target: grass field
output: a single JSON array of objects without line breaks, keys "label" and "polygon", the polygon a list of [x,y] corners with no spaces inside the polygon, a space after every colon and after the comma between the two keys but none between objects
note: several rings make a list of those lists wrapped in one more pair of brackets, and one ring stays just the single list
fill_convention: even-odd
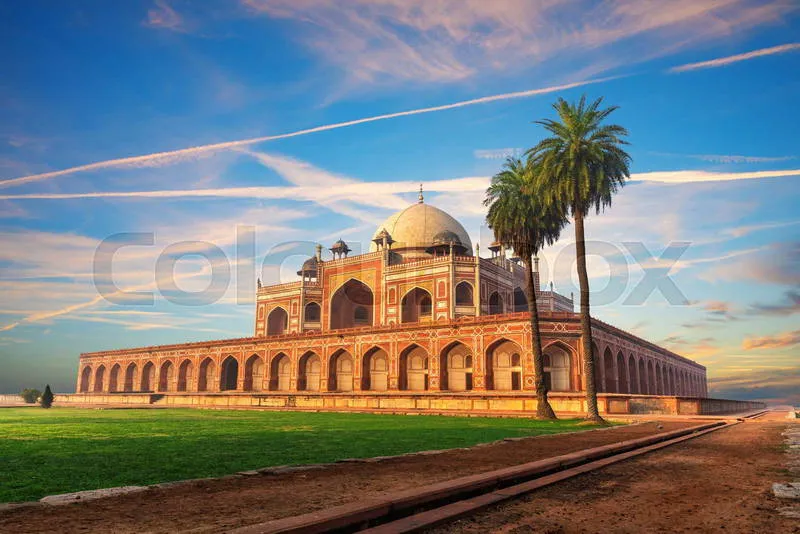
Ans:
[{"label": "grass field", "polygon": [[398,454],[415,451],[468,446],[503,438],[574,431],[588,428],[578,420],[543,421],[516,419],[323,413],[197,410],[187,409],[161,409],[99,410],[68,408],[2,408],[0,412],[0,502],[31,500],[52,494],[125,485],[142,485],[181,479],[214,476],[270,466],[330,462],[338,459]]}]

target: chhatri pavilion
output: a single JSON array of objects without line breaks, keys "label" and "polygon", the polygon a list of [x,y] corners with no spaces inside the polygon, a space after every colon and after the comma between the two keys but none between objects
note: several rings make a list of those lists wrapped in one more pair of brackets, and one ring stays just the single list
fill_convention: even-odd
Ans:
[{"label": "chhatri pavilion", "polygon": [[[165,402],[176,405],[208,406],[212,405],[303,408],[364,408],[421,409],[429,408],[529,410],[536,405],[529,316],[524,289],[524,266],[496,243],[489,246],[490,257],[482,258],[462,225],[453,216],[425,202],[420,191],[419,201],[391,216],[375,230],[369,252],[351,256],[348,244],[339,239],[324,256],[321,245],[302,265],[295,282],[257,287],[253,337],[85,353],[80,356],[76,389],[82,402]],[[707,395],[706,369],[693,361],[598,320],[592,322],[598,391],[606,395],[600,409],[627,411],[645,410],[659,397],[703,398]],[[580,412],[583,408],[583,374],[580,321],[570,297],[540,288],[539,273],[535,273],[543,346],[545,379],[556,409]]]}]

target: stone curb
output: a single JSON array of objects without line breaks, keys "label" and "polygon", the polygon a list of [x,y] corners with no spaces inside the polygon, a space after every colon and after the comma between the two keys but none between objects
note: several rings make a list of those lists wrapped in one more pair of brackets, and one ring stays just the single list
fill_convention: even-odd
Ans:
[{"label": "stone curb", "polygon": [[[112,497],[149,490],[167,490],[191,484],[227,480],[260,475],[272,476],[296,472],[328,468],[345,463],[374,463],[415,456],[435,455],[468,450],[511,442],[530,440],[554,435],[606,431],[625,427],[619,426],[605,426],[603,427],[552,434],[542,434],[498,439],[491,442],[479,443],[472,446],[411,452],[395,455],[366,458],[346,458],[327,463],[296,465],[282,465],[242,471],[228,475],[171,481],[143,486],[123,486],[61,494],[47,496],[35,501],[0,503],[0,513],[24,507],[49,506],[58,506]],[[609,420],[628,422],[627,427],[642,425],[659,421],[642,421],[630,422],[622,418]]]}]

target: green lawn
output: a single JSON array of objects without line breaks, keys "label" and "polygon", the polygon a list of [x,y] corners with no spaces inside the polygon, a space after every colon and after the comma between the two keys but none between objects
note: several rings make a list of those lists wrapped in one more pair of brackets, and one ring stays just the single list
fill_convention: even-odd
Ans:
[{"label": "green lawn", "polygon": [[66,408],[2,408],[0,412],[0,502],[31,500],[50,494],[125,485],[141,485],[181,479],[224,475],[238,471],[276,465],[328,462],[343,458],[391,455],[414,451],[468,446],[507,437],[548,434],[586,429],[577,419],[551,422],[512,418],[481,418],[324,413],[197,410],[189,409],[157,409],[101,410]]}]

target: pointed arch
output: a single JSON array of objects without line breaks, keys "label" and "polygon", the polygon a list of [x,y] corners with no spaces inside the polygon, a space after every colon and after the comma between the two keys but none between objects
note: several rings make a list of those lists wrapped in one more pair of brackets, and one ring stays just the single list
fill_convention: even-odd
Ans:
[{"label": "pointed arch", "polygon": [[467,281],[460,281],[455,288],[455,302],[456,306],[474,306],[474,295],[473,286]]},{"label": "pointed arch", "polygon": [[652,360],[648,358],[647,365],[647,374],[648,394],[653,395],[657,395],[655,370],[654,365]]},{"label": "pointed arch", "polygon": [[321,322],[321,308],[319,303],[315,302],[308,302],[304,308],[304,323],[309,324],[316,325]]},{"label": "pointed arch", "polygon": [[526,296],[525,291],[522,287],[517,286],[514,290],[513,297],[513,306],[514,312],[521,312],[528,311],[528,301]]},{"label": "pointed arch", "polygon": [[141,378],[141,385],[140,390],[143,392],[151,392],[155,386],[156,379],[155,374],[155,364],[151,361],[147,361],[144,365],[142,369]]},{"label": "pointed arch", "polygon": [[224,359],[220,367],[220,391],[235,391],[238,387],[238,382],[239,362],[234,356],[230,355]]},{"label": "pointed arch", "polygon": [[89,392],[90,384],[92,373],[92,369],[90,365],[83,366],[81,373],[81,377],[79,389],[79,392],[84,393]]},{"label": "pointed arch", "polygon": [[215,369],[215,363],[211,357],[206,357],[201,363],[199,367],[198,380],[198,392],[205,392],[209,391],[213,388]]},{"label": "pointed arch", "polygon": [[621,350],[617,354],[616,366],[617,368],[617,393],[630,393],[628,381],[628,369],[627,362]]},{"label": "pointed arch", "polygon": [[416,344],[411,344],[401,351],[399,360],[400,382],[400,390],[417,391],[424,391],[429,389],[429,356],[427,350]]},{"label": "pointed arch", "polygon": [[452,391],[468,391],[473,389],[473,370],[474,358],[471,350],[466,344],[459,341],[454,341],[446,346],[440,353],[440,388]]},{"label": "pointed arch", "polygon": [[615,359],[609,347],[606,347],[603,354],[605,387],[604,391],[611,393],[617,393],[617,378],[614,367],[615,367]]},{"label": "pointed arch", "polygon": [[488,301],[489,315],[493,315],[500,314],[504,313],[504,304],[502,295],[496,291],[490,294]]},{"label": "pointed arch", "polygon": [[95,371],[93,392],[98,393],[103,392],[104,390],[105,370],[105,366],[100,364]]},{"label": "pointed arch", "polygon": [[[592,345],[592,357],[594,365],[595,375],[595,387],[597,392],[605,391],[605,386],[604,367],[603,356],[600,352],[597,345],[593,340]],[[584,389],[586,386],[584,383]]]},{"label": "pointed arch", "polygon": [[267,335],[282,335],[288,331],[288,313],[283,307],[277,306],[270,311],[267,318]]},{"label": "pointed arch", "polygon": [[389,358],[388,352],[378,345],[367,350],[362,357],[362,378],[361,389],[365,391],[388,391]]},{"label": "pointed arch", "polygon": [[182,392],[186,392],[191,389],[194,376],[194,367],[192,361],[189,359],[184,359],[179,366],[177,386],[177,391]]},{"label": "pointed arch", "polygon": [[630,393],[635,394],[641,394],[640,384],[637,365],[635,360],[633,354],[630,354],[628,358],[628,364],[630,391]]},{"label": "pointed arch", "polygon": [[401,300],[401,321],[404,323],[414,323],[432,320],[433,315],[432,296],[427,290],[419,287],[414,287],[405,293]]},{"label": "pointed arch", "polygon": [[121,371],[121,367],[119,363],[115,363],[112,367],[109,374],[109,392],[117,392],[119,389],[119,376]]},{"label": "pointed arch", "polygon": [[330,329],[350,328],[354,327],[372,325],[374,318],[374,298],[372,290],[364,283],[351,277],[337,289],[333,294],[330,301]]},{"label": "pointed arch", "polygon": [[172,391],[174,387],[174,381],[175,367],[171,360],[166,360],[161,365],[159,373],[158,391],[163,392]]},{"label": "pointed arch", "polygon": [[321,391],[322,366],[322,361],[316,353],[312,351],[308,351],[299,358],[298,363],[298,376],[297,389],[300,391]]},{"label": "pointed arch", "polygon": [[546,345],[543,349],[543,362],[545,383],[549,391],[570,391],[574,389],[572,385],[572,367],[574,359],[573,349],[566,344],[560,341],[554,341]]},{"label": "pointed arch", "polygon": [[125,371],[124,392],[130,392],[134,391],[137,387],[138,381],[138,370],[137,366],[135,362],[130,362]]},{"label": "pointed arch", "polygon": [[486,363],[485,368],[487,389],[503,391],[521,390],[523,369],[522,362],[522,349],[516,342],[503,338],[491,344],[486,352]]},{"label": "pointed arch", "polygon": [[328,391],[340,391],[349,392],[354,390],[354,375],[355,365],[353,357],[348,351],[341,349],[333,353],[330,358],[328,368],[329,373],[328,382]]},{"label": "pointed arch", "polygon": [[289,391],[291,383],[291,359],[284,352],[280,352],[272,357],[270,364],[269,387],[269,391]]},{"label": "pointed arch", "polygon": [[649,394],[649,391],[647,379],[647,372],[644,358],[640,357],[639,356],[638,365],[639,392],[641,394]]},{"label": "pointed arch", "polygon": [[262,391],[264,378],[264,363],[262,358],[257,354],[253,354],[245,361],[245,372],[243,388],[246,391]]}]

